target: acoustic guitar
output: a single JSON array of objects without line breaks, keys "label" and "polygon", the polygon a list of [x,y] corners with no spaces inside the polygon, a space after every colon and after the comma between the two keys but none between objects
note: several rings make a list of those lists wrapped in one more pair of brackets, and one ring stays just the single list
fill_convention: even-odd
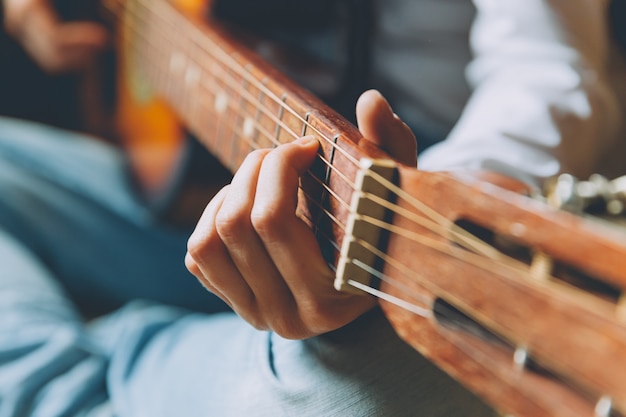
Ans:
[{"label": "acoustic guitar", "polygon": [[[507,417],[626,416],[626,269],[626,235],[612,224],[567,212],[523,193],[513,182],[487,180],[483,175],[424,171],[397,164],[363,138],[355,127],[240,43],[225,25],[204,17],[194,1],[129,0],[122,3],[112,0],[106,6],[118,18],[123,70],[130,88],[121,92],[122,127],[130,138],[180,137],[181,121],[220,162],[234,172],[250,150],[276,146],[304,135],[314,135],[321,144],[318,161],[301,180],[299,214],[317,234],[330,266],[338,272],[336,286],[342,290],[363,291],[376,295],[390,322],[404,340]],[[148,188],[166,180],[177,144],[166,142],[157,146],[151,143],[132,159]],[[147,111],[158,112],[157,134],[146,133],[137,115]],[[166,116],[170,106],[178,115],[178,123]],[[141,103],[129,112],[130,101]],[[157,102],[147,100],[154,95],[162,98]]]}]

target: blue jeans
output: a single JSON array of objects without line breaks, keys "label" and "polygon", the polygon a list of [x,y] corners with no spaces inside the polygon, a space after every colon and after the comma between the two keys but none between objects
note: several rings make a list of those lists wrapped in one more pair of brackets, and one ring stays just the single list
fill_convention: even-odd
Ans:
[{"label": "blue jeans", "polygon": [[14,120],[0,119],[0,416],[113,416],[128,417],[185,416],[487,416],[489,410],[396,337],[379,310],[372,312],[340,330],[304,341],[285,340],[270,332],[256,331],[229,311],[217,298],[205,291],[183,267],[187,233],[161,226],[135,197],[125,175],[123,156],[115,149],[90,138]]}]

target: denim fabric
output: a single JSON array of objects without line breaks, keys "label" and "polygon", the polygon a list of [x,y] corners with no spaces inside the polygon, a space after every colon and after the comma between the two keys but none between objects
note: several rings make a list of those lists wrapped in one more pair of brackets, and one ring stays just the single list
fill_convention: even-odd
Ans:
[{"label": "denim fabric", "polygon": [[[162,228],[136,200],[124,174],[124,158],[114,149],[93,139],[18,121],[0,119],[0,342],[0,417],[27,416],[153,417],[160,416],[487,416],[487,408],[399,340],[379,311],[374,311],[341,330],[304,341],[285,340],[272,333],[256,331],[224,308],[223,304],[203,289],[183,267],[186,233]],[[87,321],[80,312],[105,313]]]}]

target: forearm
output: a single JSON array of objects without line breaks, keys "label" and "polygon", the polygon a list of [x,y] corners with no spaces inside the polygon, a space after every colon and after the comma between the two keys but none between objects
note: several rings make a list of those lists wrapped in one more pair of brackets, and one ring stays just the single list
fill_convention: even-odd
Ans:
[{"label": "forearm", "polygon": [[471,41],[476,57],[466,72],[474,92],[460,120],[445,142],[424,153],[419,166],[424,169],[478,168],[498,171],[532,184],[539,184],[546,178],[565,171],[584,177],[593,171],[614,137],[618,122],[618,105],[606,79],[606,69],[608,37],[603,6],[592,0],[551,1],[525,0],[494,2],[475,0],[478,13],[473,29]]}]

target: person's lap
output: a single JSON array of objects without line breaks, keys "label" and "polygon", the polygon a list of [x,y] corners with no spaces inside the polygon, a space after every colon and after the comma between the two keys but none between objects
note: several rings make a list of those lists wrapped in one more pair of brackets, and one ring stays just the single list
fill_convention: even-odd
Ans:
[{"label": "person's lap", "polygon": [[4,119],[0,119],[0,192],[3,197],[0,201],[0,226],[9,232],[41,259],[74,299],[86,300],[91,313],[97,313],[117,307],[130,300],[139,297],[209,312],[226,309],[224,304],[204,290],[183,264],[188,232],[170,229],[159,224],[135,197],[130,182],[127,178],[122,155],[112,147],[89,138],[33,124]]},{"label": "person's lap", "polygon": [[[171,304],[210,312],[223,309],[223,305],[210,295],[183,268],[186,234],[159,227],[135,199],[123,173],[123,158],[109,147],[61,132],[0,119],[0,292],[0,416],[27,415],[109,415],[130,416],[217,415],[221,416],[336,415],[397,415],[486,416],[486,409],[403,343],[394,334],[378,311],[336,332],[303,341],[289,341],[270,333],[256,331],[231,313],[207,314],[165,306]],[[107,316],[85,323],[70,300],[79,298],[106,311],[139,298]]]}]

